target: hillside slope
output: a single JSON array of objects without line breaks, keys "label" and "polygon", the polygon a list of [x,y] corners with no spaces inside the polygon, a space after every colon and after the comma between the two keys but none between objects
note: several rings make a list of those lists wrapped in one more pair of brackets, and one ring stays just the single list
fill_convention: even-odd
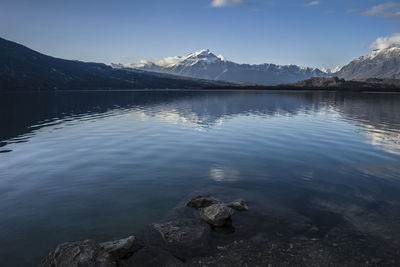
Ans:
[{"label": "hillside slope", "polygon": [[369,55],[361,57],[352,61],[347,65],[341,68],[342,69],[338,72],[334,74],[341,78],[348,80],[355,79],[378,78],[385,78],[400,79],[400,47],[390,47],[384,49],[376,50],[372,51]]}]

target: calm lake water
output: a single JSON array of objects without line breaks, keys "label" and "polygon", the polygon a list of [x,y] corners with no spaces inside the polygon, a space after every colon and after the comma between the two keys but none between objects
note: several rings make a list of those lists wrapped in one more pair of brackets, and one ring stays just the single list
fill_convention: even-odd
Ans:
[{"label": "calm lake water", "polygon": [[[213,192],[224,191],[263,205],[293,210],[304,214],[305,205],[317,206],[341,214],[366,231],[392,238],[400,235],[400,94],[364,93],[304,92],[137,91],[133,92],[93,92],[0,94],[0,266],[36,266],[44,256],[62,242],[89,239],[104,241],[136,234],[148,224],[160,220],[195,191]],[[370,222],[371,227],[364,226],[364,222]]]}]

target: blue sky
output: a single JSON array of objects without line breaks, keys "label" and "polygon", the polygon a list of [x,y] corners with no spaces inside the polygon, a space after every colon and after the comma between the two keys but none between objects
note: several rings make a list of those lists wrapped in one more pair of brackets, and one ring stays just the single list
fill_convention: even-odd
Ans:
[{"label": "blue sky", "polygon": [[315,67],[326,67],[341,66],[353,59],[369,52],[368,46],[379,37],[385,37],[400,32],[400,3],[396,0],[389,1],[369,0],[321,0],[317,1],[273,0],[113,0],[0,0],[0,36],[21,43],[46,54],[62,58],[109,63],[125,63],[136,62],[142,59],[160,59],[168,56],[185,55],[198,50],[208,48],[216,54],[221,54],[228,59],[241,63],[261,63],[294,64]]}]

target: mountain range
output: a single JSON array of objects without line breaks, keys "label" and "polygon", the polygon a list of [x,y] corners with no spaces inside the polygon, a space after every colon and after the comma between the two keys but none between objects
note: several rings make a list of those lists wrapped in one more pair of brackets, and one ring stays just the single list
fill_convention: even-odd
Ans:
[{"label": "mountain range", "polygon": [[196,52],[184,57],[171,57],[161,60],[152,62],[150,61],[141,61],[140,63],[123,65],[121,64],[113,64],[112,66],[116,68],[124,69],[128,68],[149,71],[179,75],[189,77],[213,80],[221,80],[235,82],[241,82],[265,85],[273,85],[296,82],[302,80],[308,79],[312,77],[328,77],[330,73],[322,71],[316,68],[302,67],[294,65],[261,64],[257,65],[244,64],[240,64],[227,60],[222,55],[217,56],[207,49]]},{"label": "mountain range", "polygon": [[301,88],[316,89],[326,88],[359,89],[367,88],[371,90],[374,88],[396,90],[400,87],[400,71],[400,47],[391,47],[372,51],[369,55],[358,58],[339,70],[331,71],[324,71],[314,68],[301,67],[293,65],[262,64],[258,65],[238,64],[228,60],[221,56],[216,56],[208,50],[203,50],[184,57],[172,57],[153,62],[143,61],[137,64],[116,64],[108,65],[100,63],[89,63],[78,61],[61,59],[42,54],[17,43],[0,38],[0,91],[20,90],[88,90],[139,89],[230,89],[283,89],[288,88],[297,89]]},{"label": "mountain range", "polygon": [[369,55],[358,58],[342,68],[337,67],[333,70],[321,70],[317,68],[303,67],[292,65],[277,65],[268,63],[255,65],[245,64],[239,64],[228,60],[221,55],[217,56],[208,50],[202,50],[183,57],[176,56],[154,61],[147,61],[143,60],[138,63],[128,64],[124,65],[120,64],[113,64],[113,68],[126,69],[136,69],[162,73],[167,73],[189,77],[236,82],[244,82],[262,85],[272,85],[293,83],[315,77],[330,77],[335,76],[349,80],[356,79],[379,78],[400,78],[400,47],[391,47],[372,51]]},{"label": "mountain range", "polygon": [[45,55],[30,49],[22,45],[0,38],[0,91],[13,90],[52,90],[57,89],[64,90],[123,89],[164,88],[204,88],[234,85],[228,82],[213,81],[196,79],[185,77],[138,70],[124,70],[116,69],[104,64],[98,63],[90,63],[56,58]]}]

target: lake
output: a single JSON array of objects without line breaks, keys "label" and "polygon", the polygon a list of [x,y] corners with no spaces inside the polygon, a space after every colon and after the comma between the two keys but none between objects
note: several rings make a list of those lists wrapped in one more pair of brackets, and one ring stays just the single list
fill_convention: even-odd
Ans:
[{"label": "lake", "polygon": [[37,266],[42,258],[61,242],[89,239],[104,241],[136,234],[149,224],[163,219],[170,211],[194,192],[215,192],[236,195],[265,207],[289,211],[313,219],[317,225],[321,218],[306,211],[312,208],[338,214],[358,229],[395,245],[400,239],[400,94],[380,93],[217,91],[122,91],[118,92],[73,92],[0,94],[0,266]]}]

